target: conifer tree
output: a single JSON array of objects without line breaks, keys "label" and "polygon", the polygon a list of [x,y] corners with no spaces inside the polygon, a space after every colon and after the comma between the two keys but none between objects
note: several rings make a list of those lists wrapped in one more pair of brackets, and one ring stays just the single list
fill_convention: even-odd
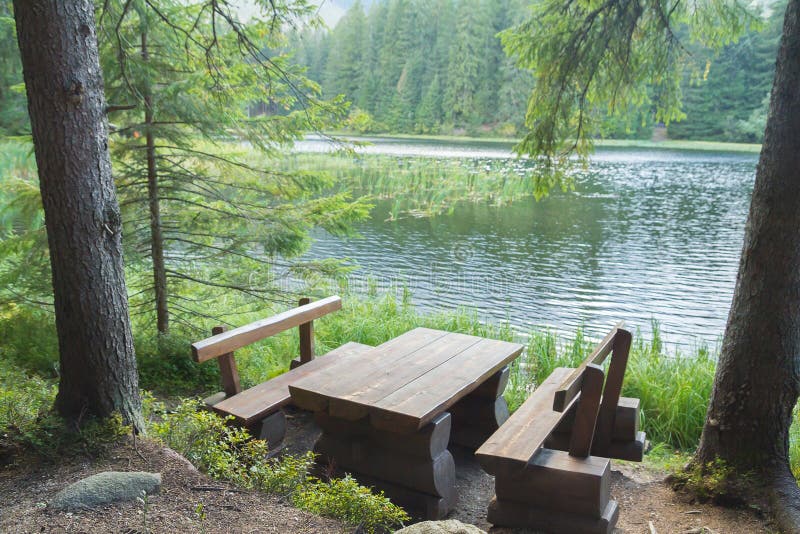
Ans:
[{"label": "conifer tree", "polygon": [[[267,18],[242,24],[228,2],[206,0],[188,3],[180,0],[109,0],[100,16],[104,46],[104,66],[108,99],[121,108],[111,115],[117,128],[112,148],[124,217],[128,260],[133,269],[134,313],[155,309],[158,332],[167,333],[171,319],[188,324],[193,315],[205,315],[205,301],[234,290],[264,301],[282,298],[272,278],[276,269],[303,269],[289,258],[305,249],[310,228],[320,227],[332,232],[345,232],[351,222],[367,215],[364,202],[350,202],[347,195],[319,196],[326,183],[324,177],[303,173],[276,173],[270,167],[269,158],[308,130],[316,130],[342,114],[342,106],[316,98],[318,88],[278,51],[285,43],[280,26],[310,16],[310,7],[303,2],[268,2]],[[253,102],[263,102],[258,114],[250,113]],[[330,269],[328,263],[316,267]]]}]

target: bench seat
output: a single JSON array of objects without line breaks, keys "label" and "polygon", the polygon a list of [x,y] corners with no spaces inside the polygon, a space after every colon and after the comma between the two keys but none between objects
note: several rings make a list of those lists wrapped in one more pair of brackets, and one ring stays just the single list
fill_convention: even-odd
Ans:
[{"label": "bench seat", "polygon": [[[618,504],[610,496],[610,458],[641,461],[645,443],[645,434],[639,431],[640,400],[620,396],[631,343],[631,334],[618,324],[577,368],[556,368],[522,405],[475,453],[484,470],[495,476],[495,495],[488,509],[487,520],[495,526],[529,528],[556,534],[611,534],[619,514]],[[607,372],[600,366],[612,354]]]},{"label": "bench seat", "polygon": [[290,403],[289,385],[302,378],[327,367],[338,358],[348,355],[361,353],[373,348],[368,345],[353,342],[349,342],[325,354],[269,380],[220,401],[218,396],[209,397],[206,402],[214,411],[224,416],[233,416],[237,424],[249,427],[258,423],[263,419]]}]

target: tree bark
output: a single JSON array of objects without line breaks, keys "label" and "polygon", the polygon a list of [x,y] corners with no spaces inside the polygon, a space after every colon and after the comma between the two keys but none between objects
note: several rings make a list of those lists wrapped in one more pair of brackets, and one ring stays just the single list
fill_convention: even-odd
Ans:
[{"label": "tree bark", "polygon": [[750,473],[767,485],[776,501],[776,511],[782,527],[792,532],[800,530],[800,493],[789,469],[788,447],[789,429],[800,386],[800,0],[789,0],[778,57],[765,136],[758,166],[736,285],[705,425],[695,461],[704,464],[720,457],[739,474]]},{"label": "tree bark", "polygon": [[143,430],[137,372],[129,316],[121,246],[121,220],[110,165],[103,85],[96,39],[93,2],[89,0],[13,0],[46,225],[52,270],[56,323],[60,355],[60,383],[55,406],[63,416],[78,422],[86,413],[106,417],[116,410],[139,430]]},{"label": "tree bark", "polygon": [[[165,335],[169,329],[169,315],[167,299],[167,282],[164,255],[164,249],[160,210],[158,176],[156,164],[155,143],[153,130],[154,115],[152,89],[149,80],[145,80],[144,95],[148,192],[151,236],[151,257],[153,264],[154,288],[156,300],[157,331]],[[141,35],[142,58],[145,63],[149,60],[147,33],[143,31]]]}]

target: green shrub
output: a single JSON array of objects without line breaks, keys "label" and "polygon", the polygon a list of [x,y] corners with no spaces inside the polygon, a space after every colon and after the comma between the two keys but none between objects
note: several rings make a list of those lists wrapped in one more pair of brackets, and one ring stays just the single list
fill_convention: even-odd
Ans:
[{"label": "green shrub", "polygon": [[58,376],[58,343],[55,326],[55,317],[52,312],[35,306],[24,306],[11,303],[4,305],[0,305],[0,337],[3,341],[0,347],[0,359],[5,360],[8,366],[13,366],[46,378],[52,378]]},{"label": "green shrub", "polygon": [[316,481],[308,484],[294,494],[293,501],[298,507],[320,515],[339,518],[353,525],[357,525],[357,531],[370,532],[391,532],[410,517],[401,509],[391,503],[382,493],[374,494],[367,488],[359,485],[355,479],[348,475],[340,479],[334,479],[329,482]]},{"label": "green shrub", "polygon": [[[299,507],[313,512],[335,517],[369,532],[396,526],[408,518],[405,512],[390,502],[381,494],[376,495],[349,478],[324,482],[309,475],[315,457],[311,452],[298,457],[288,455],[269,459],[266,441],[252,439],[246,430],[228,425],[229,420],[202,409],[199,400],[185,400],[172,412],[163,412],[163,406],[149,398],[145,401],[147,419],[151,420],[150,433],[190,460],[194,465],[214,478],[228,480],[243,487],[259,489],[288,497]],[[162,412],[160,421],[151,421],[158,412]]]},{"label": "green shrub", "polygon": [[168,335],[149,333],[149,335],[138,334],[135,339],[135,346],[141,387],[171,396],[203,394],[218,390],[220,382],[218,366],[213,361],[198,365],[191,357],[190,344],[197,340],[178,333]]}]

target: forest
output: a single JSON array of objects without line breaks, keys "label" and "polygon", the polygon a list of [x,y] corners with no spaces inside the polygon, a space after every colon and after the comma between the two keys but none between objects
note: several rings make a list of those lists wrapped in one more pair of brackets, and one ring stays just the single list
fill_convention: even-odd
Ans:
[{"label": "forest", "polygon": [[[582,478],[598,455],[592,444],[600,399],[608,448],[618,413],[626,413],[625,435],[633,433],[643,472],[597,470],[594,491],[623,502],[621,527],[665,532],[796,531],[800,526],[800,332],[800,209],[800,91],[800,0],[766,2],[754,11],[729,2],[574,2],[562,0],[356,0],[331,28],[318,18],[321,4],[304,0],[252,0],[252,19],[232,0],[0,0],[0,507],[0,531],[22,528],[130,532],[256,530],[383,533],[406,526],[413,517],[387,494],[420,466],[424,507],[488,529],[487,513],[501,489],[467,449],[466,496],[455,509],[455,474],[438,487],[438,466],[453,460],[449,411],[494,427],[470,441],[479,447],[515,415],[551,419],[530,453],[508,464],[517,469],[556,451],[556,433],[580,435],[581,448],[557,451]],[[142,492],[113,509],[54,510],[55,493],[89,472],[163,470],[163,493]],[[304,412],[295,389],[303,373],[315,374],[354,398],[326,400]],[[373,377],[398,404],[417,403],[429,411],[393,428],[394,405],[365,415]],[[283,395],[246,424],[220,405],[245,398],[255,390]],[[423,343],[402,353],[391,344],[417,329],[464,344],[425,352]],[[323,461],[314,440],[366,467],[394,471],[387,478]],[[553,408],[549,379],[569,372],[570,407]],[[516,350],[489,366],[497,351],[470,353],[476,337]],[[370,458],[375,443],[405,459],[398,463]],[[284,443],[270,442],[270,423],[296,433]],[[632,139],[613,148],[591,153],[597,139]],[[305,364],[323,361],[345,362],[338,373]],[[211,338],[220,350],[202,359],[197,350]],[[391,134],[365,142],[345,140],[351,134]],[[689,143],[657,146],[662,137]],[[752,143],[745,147],[693,140]],[[422,377],[417,396],[406,387]],[[678,332],[663,332],[661,316]]]},{"label": "forest", "polygon": [[[502,32],[524,20],[530,3],[523,0],[381,0],[366,6],[359,0],[353,4],[333,28],[298,31],[291,36],[295,62],[308,68],[308,77],[320,83],[326,97],[342,94],[352,103],[348,127],[360,133],[454,134],[458,135],[516,137],[521,133],[534,76],[504,53]],[[716,54],[697,44],[690,44],[692,67],[681,84],[685,118],[667,125],[669,138],[742,142],[760,142],[763,132],[783,9],[777,4],[761,28],[751,30]],[[607,138],[650,138],[654,125],[652,109],[642,109],[605,119],[600,135]]]}]

